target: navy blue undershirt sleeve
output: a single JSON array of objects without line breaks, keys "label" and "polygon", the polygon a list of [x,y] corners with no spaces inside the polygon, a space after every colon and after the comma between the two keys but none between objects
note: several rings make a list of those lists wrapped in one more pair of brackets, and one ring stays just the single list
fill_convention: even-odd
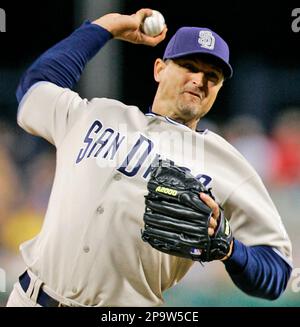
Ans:
[{"label": "navy blue undershirt sleeve", "polygon": [[270,246],[258,245],[260,246],[246,246],[235,238],[234,243],[234,248],[232,256],[228,260],[224,261],[225,267],[235,285],[249,295],[266,299],[273,300],[278,298],[286,288],[292,269]]},{"label": "navy blue undershirt sleeve", "polygon": [[23,96],[32,85],[40,81],[49,81],[59,86],[72,89],[78,81],[87,62],[112,38],[112,34],[105,29],[95,24],[91,24],[88,20],[68,37],[52,47],[39,57],[29,68],[21,78],[16,94],[18,102],[20,102]]}]

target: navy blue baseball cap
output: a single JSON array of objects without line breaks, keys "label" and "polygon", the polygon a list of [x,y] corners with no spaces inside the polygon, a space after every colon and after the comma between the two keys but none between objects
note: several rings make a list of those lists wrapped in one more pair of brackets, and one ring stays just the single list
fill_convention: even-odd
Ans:
[{"label": "navy blue baseball cap", "polygon": [[214,60],[214,63],[222,69],[225,78],[229,78],[233,75],[233,70],[229,62],[229,48],[227,44],[218,34],[207,28],[197,27],[183,27],[178,29],[169,42],[165,50],[164,54],[163,59],[173,59],[195,54],[199,54],[209,57]]}]

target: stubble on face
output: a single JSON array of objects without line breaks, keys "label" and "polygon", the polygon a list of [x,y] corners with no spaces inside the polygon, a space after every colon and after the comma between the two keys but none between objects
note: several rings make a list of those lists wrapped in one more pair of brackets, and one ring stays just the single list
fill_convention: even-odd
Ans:
[{"label": "stubble on face", "polygon": [[[187,59],[176,62],[170,61],[165,64],[164,69],[160,70],[159,87],[153,105],[154,111],[162,115],[167,116],[190,127],[194,127],[201,118],[206,115],[212,106],[222,82],[220,74],[216,69],[201,62],[188,60]],[[200,72],[206,76],[196,75],[192,75]],[[156,67],[162,67],[158,65]]]},{"label": "stubble on face", "polygon": [[201,103],[202,99],[194,95],[190,94],[186,92],[181,92],[177,100],[177,112],[178,118],[182,120],[183,122],[186,121],[196,120],[199,119],[206,114],[206,112],[202,112]]}]

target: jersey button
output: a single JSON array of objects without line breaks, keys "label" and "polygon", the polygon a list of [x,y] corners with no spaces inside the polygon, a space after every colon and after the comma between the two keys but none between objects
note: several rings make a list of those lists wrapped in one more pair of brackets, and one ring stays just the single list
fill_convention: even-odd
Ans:
[{"label": "jersey button", "polygon": [[73,293],[77,293],[77,288],[75,286],[72,290]]},{"label": "jersey button", "polygon": [[117,181],[121,180],[122,177],[120,173],[116,173],[118,174],[115,174],[113,178],[115,178],[113,179]]},{"label": "jersey button", "polygon": [[88,253],[90,250],[89,245],[88,247],[87,245],[83,247],[83,251],[86,253]]},{"label": "jersey button", "polygon": [[103,214],[104,212],[104,208],[101,206],[99,206],[96,211],[98,214]]}]

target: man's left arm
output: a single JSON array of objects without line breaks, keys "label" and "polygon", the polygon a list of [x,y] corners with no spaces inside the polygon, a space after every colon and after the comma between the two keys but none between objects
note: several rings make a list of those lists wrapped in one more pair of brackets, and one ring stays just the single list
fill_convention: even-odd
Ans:
[{"label": "man's left arm", "polygon": [[233,243],[233,249],[232,254],[229,259],[223,261],[227,271],[235,285],[247,294],[253,296],[273,300],[277,299],[285,290],[293,268],[273,250],[271,246],[262,245],[252,246],[247,246],[235,239]]},{"label": "man's left arm", "polygon": [[[278,213],[264,186],[256,174],[255,175],[244,183],[232,194],[228,200],[229,204],[234,210],[227,210],[227,217],[230,218],[230,224],[233,228],[233,245],[230,249],[228,255],[222,260],[229,275],[236,286],[249,295],[272,300],[277,299],[283,292],[286,288],[292,269],[291,263],[289,257],[291,250],[291,245]],[[215,212],[215,217],[219,216],[218,204],[211,198],[206,199],[201,195],[202,200]],[[244,242],[248,242],[257,245],[245,245]],[[246,241],[241,242],[238,237]]]}]

